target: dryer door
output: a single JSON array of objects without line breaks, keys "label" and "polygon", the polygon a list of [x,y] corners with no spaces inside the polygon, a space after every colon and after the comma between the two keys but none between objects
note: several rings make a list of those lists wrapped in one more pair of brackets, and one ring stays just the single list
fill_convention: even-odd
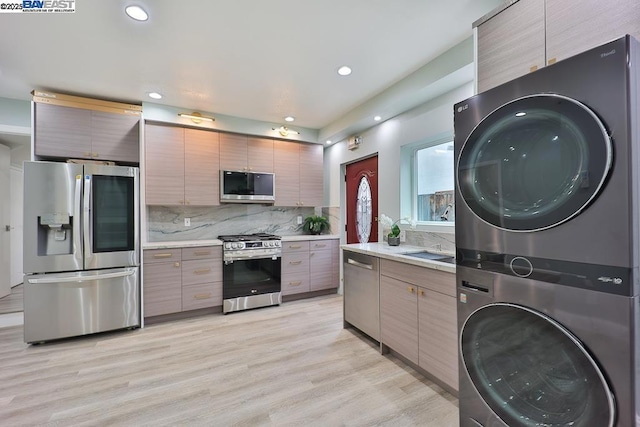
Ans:
[{"label": "dryer door", "polygon": [[460,341],[462,358],[466,371],[479,394],[496,415],[509,426],[613,426],[615,415],[614,398],[600,369],[579,340],[565,328],[547,316],[522,306],[503,303],[498,303],[482,307],[469,316],[462,329]]},{"label": "dryer door", "polygon": [[523,97],[507,103],[486,116],[469,135],[458,157],[457,178],[459,191],[465,203],[482,220],[499,228],[514,231],[533,231],[549,228],[568,220],[582,211],[598,193],[605,181],[612,163],[612,145],[604,125],[594,112],[578,101],[560,95],[546,94]]}]

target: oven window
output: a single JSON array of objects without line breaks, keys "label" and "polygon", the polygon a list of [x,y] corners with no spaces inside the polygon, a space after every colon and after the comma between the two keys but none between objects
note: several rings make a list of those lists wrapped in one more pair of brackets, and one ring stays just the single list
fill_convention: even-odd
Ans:
[{"label": "oven window", "polygon": [[612,394],[599,367],[579,341],[566,329],[543,314],[513,304],[493,304],[479,309],[467,319],[461,333],[461,351],[465,368],[474,385],[488,406],[509,426],[612,426],[615,412]]},{"label": "oven window", "polygon": [[281,276],[281,259],[264,258],[260,259],[240,260],[224,265],[223,270],[223,298],[227,299],[281,291],[280,290]]},{"label": "oven window", "polygon": [[556,95],[536,95],[515,100],[499,108],[482,120],[468,137],[458,159],[458,184],[463,200],[480,219],[500,228],[516,231],[530,231],[548,228],[566,221],[581,212],[597,194],[607,177],[612,161],[611,142],[604,126],[597,116],[583,104],[569,98]]}]

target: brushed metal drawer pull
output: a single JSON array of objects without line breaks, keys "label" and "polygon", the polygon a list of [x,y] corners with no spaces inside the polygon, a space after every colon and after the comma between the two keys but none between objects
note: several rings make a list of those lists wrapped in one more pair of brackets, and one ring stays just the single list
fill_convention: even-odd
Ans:
[{"label": "brushed metal drawer pull", "polygon": [[371,270],[373,270],[373,265],[360,262],[350,258],[348,258],[347,261],[347,263],[352,265]]},{"label": "brushed metal drawer pull", "polygon": [[169,258],[173,256],[173,254],[171,253],[163,253],[159,254],[154,254],[153,257],[156,258]]},{"label": "brushed metal drawer pull", "polygon": [[302,281],[296,281],[294,282],[289,282],[289,285],[292,286],[297,286],[301,285]]},{"label": "brushed metal drawer pull", "polygon": [[205,269],[200,269],[194,270],[194,274],[203,274],[211,272],[211,268],[207,268]]},{"label": "brushed metal drawer pull", "polygon": [[194,299],[202,300],[203,299],[207,299],[211,298],[211,293],[207,293],[205,294],[198,294],[194,295]]},{"label": "brushed metal drawer pull", "polygon": [[289,263],[292,265],[298,265],[302,263],[301,259],[300,261],[290,261]]},{"label": "brushed metal drawer pull", "polygon": [[291,249],[299,249],[303,247],[300,245],[293,246],[291,245],[288,247]]},{"label": "brushed metal drawer pull", "polygon": [[211,251],[207,250],[208,251],[194,251],[194,255],[200,256],[207,255],[211,254]]},{"label": "brushed metal drawer pull", "polygon": [[326,247],[326,244],[315,244],[315,247]]}]

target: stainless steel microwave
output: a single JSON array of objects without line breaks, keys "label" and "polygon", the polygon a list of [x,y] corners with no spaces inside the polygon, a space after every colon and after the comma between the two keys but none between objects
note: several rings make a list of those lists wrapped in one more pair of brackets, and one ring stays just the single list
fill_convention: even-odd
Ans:
[{"label": "stainless steel microwave", "polygon": [[273,203],[275,200],[275,175],[271,173],[221,170],[220,185],[220,201],[225,202],[248,203]]}]

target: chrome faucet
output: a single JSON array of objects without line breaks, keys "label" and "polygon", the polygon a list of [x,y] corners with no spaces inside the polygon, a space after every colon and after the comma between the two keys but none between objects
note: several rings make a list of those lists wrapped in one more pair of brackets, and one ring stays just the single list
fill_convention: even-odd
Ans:
[{"label": "chrome faucet", "polygon": [[449,203],[443,213],[441,214],[440,219],[443,221],[448,221],[451,210],[453,208],[453,204]]}]

